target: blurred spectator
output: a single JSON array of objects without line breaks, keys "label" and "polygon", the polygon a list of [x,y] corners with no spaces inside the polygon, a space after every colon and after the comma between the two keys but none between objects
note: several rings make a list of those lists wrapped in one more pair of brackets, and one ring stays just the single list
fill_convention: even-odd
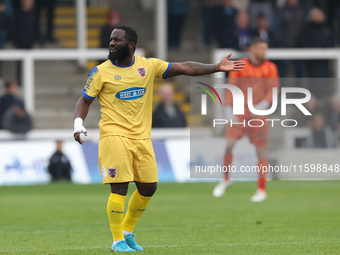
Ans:
[{"label": "blurred spectator", "polygon": [[168,0],[167,4],[168,10],[167,8],[168,14],[168,45],[169,49],[171,49],[176,50],[180,48],[181,38],[182,33],[184,26],[185,21],[187,16],[189,12],[189,4],[187,0]]},{"label": "blurred spectator", "polygon": [[[303,8],[300,4],[300,0],[287,0],[284,6],[280,9],[279,14],[279,28],[281,37],[282,47],[287,48],[293,48],[297,47],[299,35],[304,24],[305,20],[305,12]],[[295,60],[291,62],[293,62],[295,75],[298,79],[302,77],[303,67],[303,61],[299,60]],[[282,61],[280,71],[281,77],[286,77],[287,75],[289,65],[289,61]]]},{"label": "blurred spectator", "polygon": [[[276,48],[280,46],[277,38],[276,35],[269,26],[268,23],[267,18],[263,14],[259,14],[256,20],[256,28],[252,30],[252,36],[253,38],[258,37],[264,40],[268,43],[269,48]],[[277,66],[279,71],[281,66],[281,61],[273,61]]]},{"label": "blurred spectator", "polygon": [[109,46],[111,34],[114,28],[121,23],[121,17],[119,12],[117,11],[110,11],[107,15],[107,24],[102,28],[101,33],[101,41],[100,48],[108,48]]},{"label": "blurred spectator", "polygon": [[16,12],[14,18],[14,26],[12,32],[12,39],[14,44],[16,48],[21,49],[31,49],[37,40],[38,36],[38,21],[36,17],[34,6],[34,0],[21,0],[20,3],[21,3],[20,7]]},{"label": "blurred spectator", "polygon": [[264,14],[259,14],[256,20],[256,27],[253,31],[252,37],[259,37],[268,42],[269,47],[272,48],[279,47],[279,43],[276,37],[276,36],[269,26],[268,23],[266,16],[262,15]]},{"label": "blurred spectator", "polygon": [[336,145],[336,141],[332,131],[330,127],[325,124],[325,120],[324,116],[320,113],[317,113],[312,116],[311,127],[311,134],[306,138],[305,143],[305,147],[310,148],[334,148]]},{"label": "blurred spectator", "polygon": [[[7,40],[7,33],[8,27],[10,23],[10,19],[12,16],[12,4],[10,0],[0,0],[0,50],[3,49]],[[2,66],[2,62],[0,60],[0,76],[1,74]]]},{"label": "blurred spectator", "polygon": [[[328,24],[331,29],[334,30],[334,24],[336,13],[338,9],[340,4],[338,0],[327,0],[329,1],[321,0],[309,0],[311,3],[311,7],[316,7],[320,9],[324,12],[327,19]],[[304,0],[306,1],[308,0]]]},{"label": "blurred spectator", "polygon": [[242,11],[237,14],[236,19],[236,26],[234,27],[234,31],[225,38],[225,44],[226,48],[232,48],[241,51],[246,51],[252,39],[252,32],[250,28],[249,27],[249,16],[246,12]]},{"label": "blurred spectator", "polygon": [[[4,48],[6,42],[7,32],[7,23],[8,21],[6,15],[6,4],[4,0],[0,0],[0,50]],[[0,74],[1,76],[2,65],[2,61],[0,61]]]},{"label": "blurred spectator", "polygon": [[[54,31],[54,14],[57,0],[35,0],[36,12],[37,16],[36,18],[39,24],[37,28],[40,42],[43,43],[47,40],[49,42],[55,42]],[[46,35],[42,31],[40,22],[41,18],[42,9],[46,9],[47,16],[47,20]]]},{"label": "blurred spectator", "polygon": [[337,95],[333,95],[330,105],[329,104],[324,114],[326,117],[326,121],[327,123],[335,133],[336,134],[340,134],[340,96],[338,93]]},{"label": "blurred spectator", "polygon": [[57,139],[56,144],[57,146],[56,151],[51,157],[49,161],[48,170],[51,176],[51,181],[60,181],[64,180],[67,181],[71,181],[71,170],[72,168],[69,160],[62,150],[63,145],[63,141]]},{"label": "blurred spectator", "polygon": [[214,14],[216,10],[217,7],[221,5],[222,0],[200,0],[200,5],[203,23],[203,38],[204,46],[209,48],[212,44],[213,40],[213,33],[212,29],[214,26]]},{"label": "blurred spectator", "polygon": [[[15,13],[14,18],[14,22],[12,30],[11,37],[15,47],[19,49],[29,49],[33,48],[34,44],[38,39],[38,22],[35,11],[34,6],[34,0],[20,0],[20,7]],[[17,79],[20,85],[22,83],[21,76],[21,60],[17,66]]]},{"label": "blurred spectator", "polygon": [[17,97],[17,95],[19,88],[18,84],[14,81],[7,81],[5,86],[6,88],[6,94],[0,98],[0,128],[8,130],[14,133],[25,133],[29,131],[32,127],[32,121],[30,116],[25,110],[23,101]]},{"label": "blurred spectator", "polygon": [[256,20],[259,14],[261,14],[265,16],[267,20],[270,27],[271,27],[272,21],[273,6],[272,5],[273,1],[275,4],[275,0],[250,0],[249,11],[250,19],[250,23],[253,29],[256,28]]},{"label": "blurred spectator", "polygon": [[[318,8],[312,8],[309,14],[309,22],[302,28],[298,42],[298,46],[302,47],[313,48],[334,47],[334,38],[333,34],[326,21],[325,14]],[[306,60],[307,75],[312,78],[319,77],[330,77],[329,64],[329,60]],[[310,88],[312,93],[320,96],[328,92],[329,88],[325,88],[324,86],[320,86],[320,84],[312,84]]]},{"label": "blurred spectator", "polygon": [[215,8],[213,24],[213,26],[209,29],[214,28],[214,37],[216,38],[218,45],[218,47],[223,48],[234,48],[234,41],[230,39],[230,35],[235,31],[235,18],[237,14],[237,10],[233,7],[233,0],[223,0],[221,5]]},{"label": "blurred spectator", "polygon": [[6,4],[4,0],[0,0],[0,49],[3,49],[4,45],[6,41],[6,35],[7,33],[6,28],[7,24],[6,9]]},{"label": "blurred spectator", "polygon": [[162,102],[158,106],[154,112],[153,115],[152,127],[157,128],[163,128],[170,127],[168,128],[177,127],[186,127],[186,121],[184,115],[179,108],[178,104],[174,102],[174,91],[172,85],[168,83],[166,83],[161,86],[160,90],[160,94],[162,98]]},{"label": "blurred spectator", "polygon": [[2,127],[2,120],[4,115],[6,111],[16,104],[16,103],[21,100],[17,98],[18,90],[19,92],[19,87],[15,81],[6,81],[5,83],[5,87],[6,91],[4,95],[0,97],[0,130]]},{"label": "blurred spectator", "polygon": [[339,46],[340,42],[340,8],[338,9],[337,10],[335,16],[335,28],[336,42]]}]

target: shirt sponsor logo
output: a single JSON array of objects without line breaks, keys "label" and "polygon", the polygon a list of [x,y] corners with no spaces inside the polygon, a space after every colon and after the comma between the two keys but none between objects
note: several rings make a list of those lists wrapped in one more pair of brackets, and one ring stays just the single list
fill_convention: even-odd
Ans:
[{"label": "shirt sponsor logo", "polygon": [[145,88],[141,88],[135,87],[136,88],[131,88],[118,92],[116,95],[117,98],[123,100],[134,100],[140,98],[144,95],[146,90]]}]

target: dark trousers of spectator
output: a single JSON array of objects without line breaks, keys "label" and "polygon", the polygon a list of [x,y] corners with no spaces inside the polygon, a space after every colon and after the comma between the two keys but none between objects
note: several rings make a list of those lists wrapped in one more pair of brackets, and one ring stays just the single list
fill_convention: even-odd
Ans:
[{"label": "dark trousers of spectator", "polygon": [[169,49],[179,49],[180,47],[181,34],[182,34],[184,24],[186,16],[182,15],[175,15],[169,14],[168,17],[168,45]]},{"label": "dark trousers of spectator", "polygon": [[214,14],[216,7],[211,7],[203,6],[201,7],[201,11],[203,22],[203,40],[204,44],[206,47],[210,47],[212,43],[213,35],[212,33],[213,29],[212,30],[213,26]]},{"label": "dark trousers of spectator", "polygon": [[22,81],[23,77],[22,78],[23,74],[22,76],[23,69],[23,65],[24,65],[23,61],[17,61],[16,65],[17,65],[16,69],[17,69],[16,79],[20,87],[22,85]]},{"label": "dark trousers of spectator", "polygon": [[51,176],[51,180],[54,181],[59,181],[63,180],[67,181],[71,181],[71,177],[69,169],[66,168],[61,166],[58,166],[54,168],[53,171],[50,172]]},{"label": "dark trousers of spectator", "polygon": [[[4,48],[6,41],[7,37],[7,33],[5,29],[0,29],[0,50]],[[2,61],[0,61],[0,78],[2,75]]]},{"label": "dark trousers of spectator", "polygon": [[[38,33],[40,41],[40,42],[44,42],[45,40],[49,41],[53,41],[53,32],[54,10],[56,5],[56,1],[54,0],[36,0],[37,19],[39,20]],[[46,8],[47,14],[47,25],[46,38],[42,35],[40,20],[41,12],[43,8]]]},{"label": "dark trousers of spectator", "polygon": [[297,78],[301,78],[303,77],[304,61],[302,60],[293,60],[291,61],[287,60],[283,60],[281,61],[280,62],[279,69],[280,77],[286,78],[288,74],[289,68],[292,64],[293,65],[294,73],[294,77]]}]

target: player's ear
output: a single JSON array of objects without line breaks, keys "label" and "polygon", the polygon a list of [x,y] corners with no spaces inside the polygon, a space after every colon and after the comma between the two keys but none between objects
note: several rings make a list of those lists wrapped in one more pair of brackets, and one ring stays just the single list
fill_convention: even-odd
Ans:
[{"label": "player's ear", "polygon": [[135,47],[135,43],[134,42],[130,42],[129,44],[129,48],[134,49]]}]

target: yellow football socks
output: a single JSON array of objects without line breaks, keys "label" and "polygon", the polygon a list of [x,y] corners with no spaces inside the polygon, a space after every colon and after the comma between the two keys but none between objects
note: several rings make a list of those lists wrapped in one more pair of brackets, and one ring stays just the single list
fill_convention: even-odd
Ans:
[{"label": "yellow football socks", "polygon": [[128,209],[123,222],[123,229],[126,231],[133,232],[134,229],[139,219],[147,207],[151,198],[152,197],[145,197],[143,196],[136,190],[131,197],[128,205]]},{"label": "yellow football socks", "polygon": [[124,240],[123,231],[123,225],[124,207],[126,196],[121,195],[113,193],[111,193],[108,202],[107,207],[107,211],[109,219],[111,231],[112,232],[113,240],[116,241]]}]

